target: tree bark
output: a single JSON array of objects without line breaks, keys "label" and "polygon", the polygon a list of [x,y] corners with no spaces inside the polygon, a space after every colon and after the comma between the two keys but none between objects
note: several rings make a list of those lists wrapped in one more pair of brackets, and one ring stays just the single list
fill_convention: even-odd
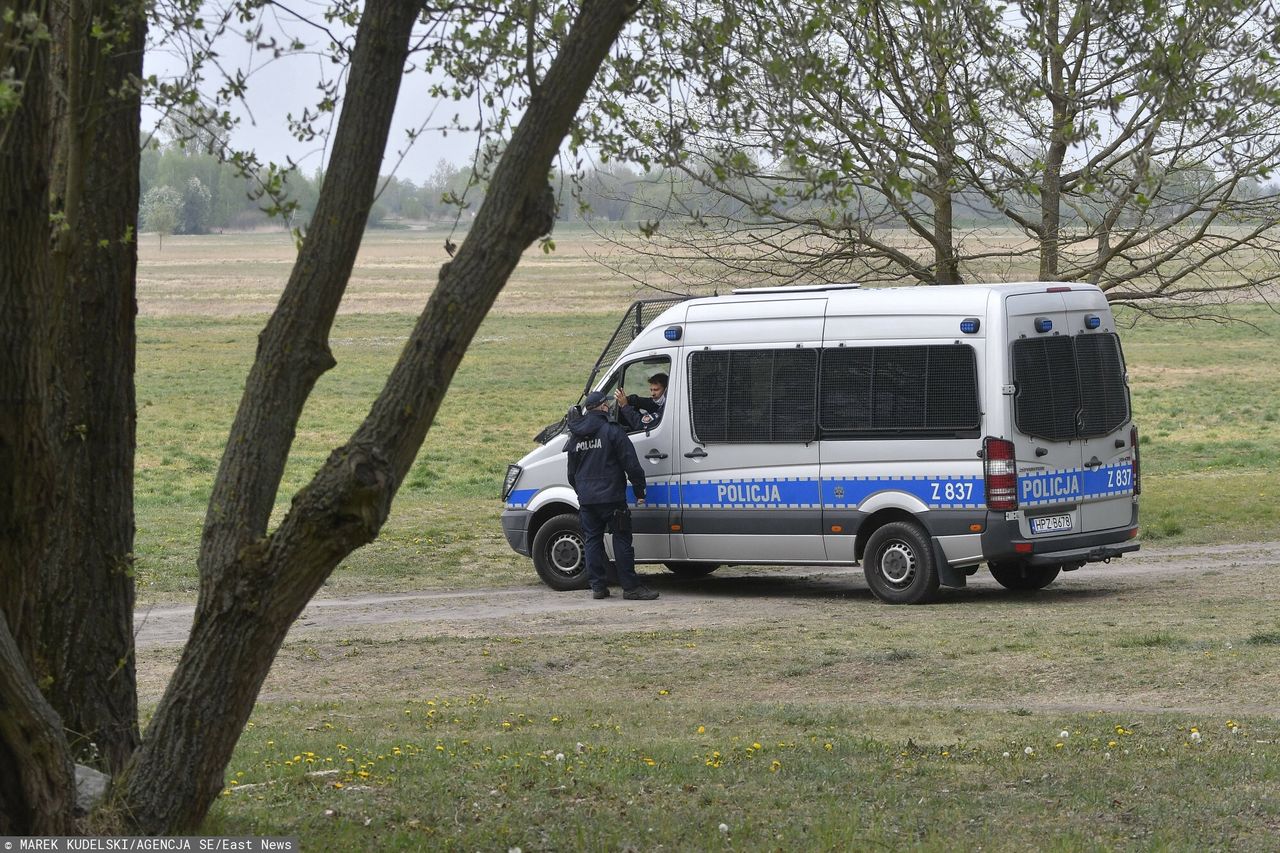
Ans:
[{"label": "tree bark", "polygon": [[[18,52],[14,66],[23,70],[21,104],[0,129],[0,295],[0,577],[0,607],[28,664],[39,657],[34,635],[40,606],[40,572],[51,527],[55,471],[48,400],[51,357],[49,316],[52,303],[48,251],[49,226],[47,148],[49,143],[47,94],[50,59],[47,41],[33,38]],[[43,3],[26,3],[16,11],[20,19],[27,12],[45,21]]]},{"label": "tree bark", "polygon": [[73,835],[75,795],[74,768],[58,716],[44,699],[29,673],[2,611],[0,611],[0,762],[6,770],[0,774],[0,835]]},{"label": "tree bark", "polygon": [[[0,131],[0,487],[0,768],[0,834],[69,833],[74,799],[73,771],[59,722],[32,680],[27,662],[36,658],[35,628],[40,606],[40,570],[50,528],[55,468],[48,407],[50,344],[49,210],[48,129],[49,46],[45,40],[32,38],[17,48],[13,67],[19,69],[22,102]],[[16,9],[18,19],[28,12],[47,25],[47,6],[32,2]],[[28,640],[19,647],[17,636]]]},{"label": "tree bark", "polygon": [[[122,768],[139,742],[132,626],[134,591],[132,568],[134,530],[133,481],[136,423],[134,384],[140,99],[137,82],[141,75],[146,22],[141,5],[112,0],[70,0],[74,13],[55,18],[54,44],[63,47],[57,78],[66,80],[65,96],[54,99],[54,194],[66,223],[54,242],[54,268],[57,412],[60,520],[47,554],[39,642],[45,695],[63,719],[73,753],[114,773]],[[113,29],[112,39],[91,39],[89,29],[94,20]]]},{"label": "tree bark", "polygon": [[[455,260],[441,269],[438,285],[369,417],[345,446],[335,450],[313,480],[297,496],[278,529],[268,537],[261,535],[279,474],[267,474],[272,494],[260,493],[221,506],[217,498],[240,499],[232,489],[216,489],[202,546],[201,589],[192,635],[127,777],[129,809],[140,830],[155,833],[188,830],[198,824],[221,787],[225,767],[274,657],[290,625],[343,556],[375,538],[389,512],[391,501],[418,451],[462,355],[525,248],[554,224],[554,198],[548,182],[551,163],[600,65],[636,7],[616,0],[586,0],[556,59],[535,91],[495,173],[485,200]],[[295,300],[287,292],[259,343],[258,362],[288,361],[301,371],[316,372],[332,361],[324,342],[331,313],[308,308],[307,318],[280,317]],[[285,444],[293,432],[243,412],[244,405],[263,398],[263,386],[247,389],[227,453],[243,457],[263,430]],[[349,105],[361,90],[356,70],[368,22],[362,22],[347,98]],[[250,384],[260,385],[270,381],[269,365],[252,370]],[[408,37],[396,40],[386,24],[385,42],[403,52]],[[371,183],[383,148],[355,153],[375,162]],[[332,166],[322,196],[346,169]],[[222,467],[229,476],[246,462],[227,460]],[[387,10],[372,2],[366,8],[366,19]],[[362,227],[364,217],[346,207],[345,214]],[[336,305],[337,295],[326,292],[313,297]],[[253,490],[266,490],[266,482],[245,480]],[[277,331],[290,322],[297,340]],[[311,302],[304,281],[297,302]],[[358,242],[359,232],[342,237]]]}]

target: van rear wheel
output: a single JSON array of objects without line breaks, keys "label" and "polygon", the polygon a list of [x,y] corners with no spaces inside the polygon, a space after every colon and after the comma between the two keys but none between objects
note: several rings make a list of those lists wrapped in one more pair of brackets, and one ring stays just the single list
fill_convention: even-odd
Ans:
[{"label": "van rear wheel", "polygon": [[937,592],[939,580],[930,539],[924,530],[917,524],[909,522],[889,522],[876,530],[869,539],[863,557],[864,574],[873,594],[882,601],[892,604],[916,604],[930,601]]},{"label": "van rear wheel", "polygon": [[582,590],[588,587],[585,554],[585,541],[581,531],[577,514],[563,513],[552,518],[542,525],[535,536],[532,551],[534,565],[540,578],[550,587],[558,591]]},{"label": "van rear wheel", "polygon": [[1061,566],[1026,566],[1016,562],[1011,563],[989,563],[988,567],[992,575],[999,584],[1010,590],[1039,590],[1051,584],[1061,572]]},{"label": "van rear wheel", "polygon": [[679,577],[692,579],[704,577],[711,574],[719,568],[719,564],[700,562],[665,562],[665,567]]}]

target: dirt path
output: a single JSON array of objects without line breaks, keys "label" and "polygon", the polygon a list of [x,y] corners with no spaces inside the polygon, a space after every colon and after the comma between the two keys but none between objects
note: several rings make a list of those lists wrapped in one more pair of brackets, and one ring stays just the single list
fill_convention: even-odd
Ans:
[{"label": "dirt path", "polygon": [[[557,593],[537,582],[531,566],[529,587],[407,593],[313,600],[289,633],[290,640],[372,626],[416,625],[415,632],[468,636],[497,634],[564,633],[589,629],[621,632],[747,623],[765,616],[776,618],[816,600],[871,599],[860,569],[799,567],[727,568],[702,581],[681,581],[664,572],[650,574],[646,581],[663,595],[656,602],[623,602],[617,589],[610,600],[596,601],[584,593]],[[1280,542],[1144,550],[1106,565],[1092,565],[1060,579],[1057,584],[1080,588],[1121,583],[1146,583],[1150,576],[1250,568],[1280,562]],[[134,617],[138,649],[173,648],[185,643],[193,615],[192,605],[142,607]],[[951,597],[985,597],[1001,590],[984,570],[971,578],[968,590],[945,593]]]}]

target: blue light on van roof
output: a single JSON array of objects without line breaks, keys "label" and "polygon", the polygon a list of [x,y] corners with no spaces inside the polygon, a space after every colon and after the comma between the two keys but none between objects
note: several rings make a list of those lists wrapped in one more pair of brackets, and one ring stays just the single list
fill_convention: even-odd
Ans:
[{"label": "blue light on van roof", "polygon": [[664,331],[664,336],[667,341],[678,341],[681,337],[682,333],[682,329],[679,325],[667,327]]},{"label": "blue light on van roof", "polygon": [[963,334],[973,334],[977,333],[980,327],[980,320],[977,318],[966,318],[961,321],[960,328]]},{"label": "blue light on van roof", "polygon": [[1100,316],[1089,314],[1084,316],[1084,322],[1085,328],[1091,330],[1099,328],[1101,323]]},{"label": "blue light on van roof", "polygon": [[1034,330],[1039,333],[1044,333],[1049,331],[1054,327],[1051,319],[1043,317],[1037,317],[1034,322]]}]

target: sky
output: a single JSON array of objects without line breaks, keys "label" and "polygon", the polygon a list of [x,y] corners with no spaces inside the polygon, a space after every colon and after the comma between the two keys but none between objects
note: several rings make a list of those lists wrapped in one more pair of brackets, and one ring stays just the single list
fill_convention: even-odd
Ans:
[{"label": "sky", "polygon": [[[230,138],[233,148],[252,148],[263,162],[283,163],[290,156],[307,175],[322,167],[328,155],[323,139],[300,142],[289,133],[287,115],[299,115],[306,106],[314,106],[321,96],[317,81],[337,74],[341,69],[319,54],[307,53],[275,59],[246,42],[241,34],[226,34],[216,44],[222,68],[248,71],[247,97],[230,110],[240,121]],[[438,128],[468,105],[450,102],[441,104],[427,95],[429,80],[421,71],[406,75],[403,82],[381,172],[422,184],[432,173],[441,158],[458,167],[470,163],[476,142],[474,134],[442,133]],[[161,46],[147,50],[145,74],[157,74],[163,79],[173,75],[184,63],[173,51]],[[286,26],[310,43],[329,38],[314,25],[269,19],[264,24],[279,34]],[[142,128],[144,137],[153,130],[160,116],[156,111],[144,109]],[[222,81],[219,71],[211,70],[203,88],[207,93],[216,90]],[[405,132],[425,126],[433,129],[424,131],[410,147]],[[336,127],[336,114],[329,130]],[[398,166],[401,150],[406,152]]]}]

